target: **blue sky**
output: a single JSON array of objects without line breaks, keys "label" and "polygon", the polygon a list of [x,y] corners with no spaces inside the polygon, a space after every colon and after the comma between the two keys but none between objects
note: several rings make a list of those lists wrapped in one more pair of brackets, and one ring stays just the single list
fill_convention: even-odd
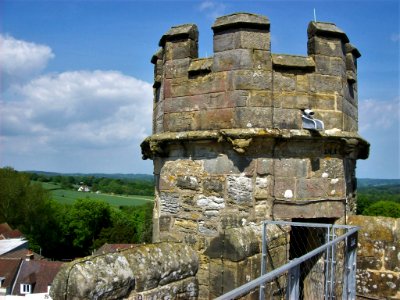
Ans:
[{"label": "blue sky", "polygon": [[399,1],[343,1],[251,1],[247,0],[225,1],[208,0],[194,1],[174,1],[170,0],[148,1],[120,0],[114,1],[2,0],[0,4],[0,70],[1,74],[0,115],[0,166],[11,166],[18,170],[39,170],[67,172],[152,173],[152,161],[141,161],[140,142],[151,133],[151,121],[153,68],[149,59],[157,51],[159,38],[172,26],[187,23],[196,23],[200,32],[199,57],[212,56],[212,25],[218,16],[242,11],[266,15],[270,18],[272,51],[278,53],[306,55],[308,23],[314,18],[314,8],[318,21],[332,22],[345,31],[362,56],[358,61],[359,99],[359,133],[371,143],[370,159],[358,162],[357,176],[363,178],[400,178],[399,145],[400,100],[399,95],[399,48],[400,38]]}]

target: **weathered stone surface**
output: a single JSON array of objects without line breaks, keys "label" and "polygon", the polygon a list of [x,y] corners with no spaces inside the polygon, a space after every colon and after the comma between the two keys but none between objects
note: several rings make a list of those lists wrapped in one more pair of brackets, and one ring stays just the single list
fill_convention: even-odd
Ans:
[{"label": "weathered stone surface", "polygon": [[228,259],[232,261],[240,261],[252,256],[260,252],[260,248],[259,246],[261,234],[260,227],[251,225],[238,228],[225,229],[225,233],[220,233],[220,235],[212,240],[209,247],[206,249],[205,254],[212,259],[213,258],[221,258]]},{"label": "weathered stone surface", "polygon": [[184,189],[197,190],[199,189],[199,185],[198,178],[194,176],[191,176],[186,175],[182,176],[178,176],[177,181],[177,186],[180,188]]},{"label": "weathered stone surface", "polygon": [[248,49],[233,49],[235,50],[230,50],[222,52],[218,52],[214,54],[213,69],[214,72],[234,70],[245,69],[252,69],[253,65],[252,55],[252,51]]},{"label": "weathered stone surface", "polygon": [[193,300],[198,299],[199,290],[197,278],[187,278],[180,281],[161,286],[154,289],[148,291],[138,292],[132,292],[126,300],[149,299],[184,299]]},{"label": "weathered stone surface", "polygon": [[163,192],[159,194],[161,195],[160,196],[161,212],[172,214],[175,214],[179,212],[180,205],[179,204],[179,195],[175,193],[171,193]]},{"label": "weathered stone surface", "polygon": [[273,54],[272,57],[272,61],[274,68],[281,69],[287,69],[306,70],[311,70],[311,71],[315,69],[315,64],[314,60],[310,57],[299,56],[282,54]]},{"label": "weathered stone surface", "polygon": [[273,215],[277,218],[285,219],[302,218],[339,218],[344,215],[345,209],[345,205],[344,201],[338,201],[326,200],[324,201],[313,202],[297,201],[275,201],[273,208]]},{"label": "weathered stone surface", "polygon": [[249,205],[252,203],[253,189],[252,182],[251,178],[243,176],[227,176],[227,191],[229,199],[233,202],[239,204],[245,204]]},{"label": "weathered stone surface", "polygon": [[384,297],[388,299],[398,299],[400,295],[400,251],[400,236],[399,231],[400,219],[380,217],[358,216],[350,216],[348,219],[348,224],[360,226],[358,237],[357,266],[357,293],[367,297]]},{"label": "weathered stone surface", "polygon": [[[159,286],[164,286],[170,283],[191,277],[193,280],[198,268],[198,257],[195,251],[188,246],[171,243],[161,243],[157,244],[140,246],[117,253],[89,257],[74,261],[63,266],[53,282],[51,293],[52,299],[112,299],[127,298],[131,293],[154,289]],[[190,290],[195,291],[197,288],[194,280]]]},{"label": "weathered stone surface", "polygon": [[264,16],[254,14],[244,13],[236,13],[220,17],[216,20],[212,27],[214,33],[234,28],[257,28],[262,29],[269,30],[270,23],[268,18]]}]

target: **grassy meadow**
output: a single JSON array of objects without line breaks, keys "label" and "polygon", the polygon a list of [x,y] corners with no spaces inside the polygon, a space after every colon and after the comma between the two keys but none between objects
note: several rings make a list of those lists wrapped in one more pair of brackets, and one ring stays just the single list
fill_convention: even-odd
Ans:
[{"label": "grassy meadow", "polygon": [[52,199],[60,203],[65,204],[72,204],[77,199],[92,199],[101,200],[106,202],[113,206],[117,207],[122,206],[138,206],[153,201],[155,197],[149,196],[132,195],[126,196],[120,195],[100,194],[89,192],[78,192],[78,191],[62,189],[60,185],[52,183],[41,182],[42,186],[51,193]]}]

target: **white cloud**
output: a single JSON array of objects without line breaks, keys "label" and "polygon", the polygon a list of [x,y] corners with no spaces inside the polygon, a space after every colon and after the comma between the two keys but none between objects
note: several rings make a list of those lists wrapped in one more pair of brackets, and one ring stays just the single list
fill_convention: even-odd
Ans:
[{"label": "white cloud", "polygon": [[382,101],[370,99],[365,100],[359,102],[359,108],[360,132],[365,133],[370,130],[374,131],[378,131],[387,130],[393,128],[398,128],[400,121],[400,108],[399,99],[395,99],[394,101]]},{"label": "white cloud", "polygon": [[207,16],[213,20],[225,14],[226,5],[221,2],[216,1],[212,0],[204,0],[199,6],[199,10],[206,13]]},{"label": "white cloud", "polygon": [[18,83],[26,80],[40,73],[47,65],[48,61],[54,57],[51,49],[47,46],[24,41],[22,40],[18,40],[10,36],[0,34],[0,56],[1,74],[3,85],[2,90],[6,89],[10,85],[14,83]]},{"label": "white cloud", "polygon": [[395,33],[397,34],[392,34],[391,37],[391,41],[395,42],[399,42],[400,40],[400,33]]},{"label": "white cloud", "polygon": [[1,101],[2,115],[1,121],[2,135],[13,145],[18,145],[14,151],[36,151],[40,149],[48,151],[65,151],[65,149],[106,148],[121,147],[127,145],[137,144],[146,136],[150,134],[152,103],[152,87],[149,83],[127,76],[115,71],[76,71],[45,75],[38,78],[14,90],[15,101]]}]

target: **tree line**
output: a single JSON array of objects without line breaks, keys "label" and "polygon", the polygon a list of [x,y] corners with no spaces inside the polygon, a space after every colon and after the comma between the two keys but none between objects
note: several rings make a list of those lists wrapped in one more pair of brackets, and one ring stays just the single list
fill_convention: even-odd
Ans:
[{"label": "tree line", "polygon": [[0,168],[0,223],[7,222],[12,228],[20,230],[29,241],[29,247],[36,252],[41,252],[45,257],[57,259],[71,259],[88,255],[105,243],[136,243],[151,242],[152,230],[152,202],[146,205],[114,208],[107,203],[99,200],[85,199],[77,199],[72,205],[61,204],[51,199],[50,193],[42,188],[41,184],[31,180],[31,174],[18,172],[11,168]]},{"label": "tree line", "polygon": [[391,184],[385,184],[374,186],[362,186],[358,188],[357,210],[357,214],[362,215],[391,217],[396,218],[400,218],[400,184],[395,183]]},{"label": "tree line", "polygon": [[99,191],[105,193],[110,193],[122,195],[133,195],[154,196],[154,183],[153,179],[128,179],[120,178],[100,177],[92,175],[49,175],[41,173],[28,173],[30,180],[42,182],[52,182],[60,185],[61,189],[75,189],[82,183],[90,187],[93,192]]}]

